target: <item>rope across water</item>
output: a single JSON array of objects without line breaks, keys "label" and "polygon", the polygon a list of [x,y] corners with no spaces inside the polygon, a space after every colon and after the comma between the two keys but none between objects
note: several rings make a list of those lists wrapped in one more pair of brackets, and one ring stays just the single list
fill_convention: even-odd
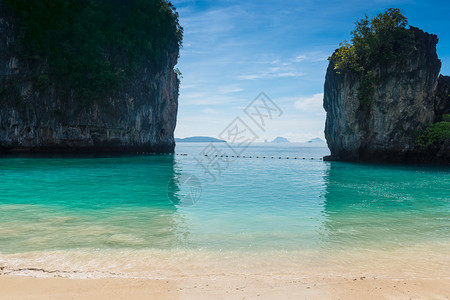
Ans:
[{"label": "rope across water", "polygon": [[[219,157],[230,158],[244,158],[265,159],[284,159],[305,160],[323,160],[323,158],[321,157],[300,157],[276,156],[272,156],[250,155],[230,155],[232,156],[226,155],[210,155],[204,154],[203,156]],[[145,152],[139,153],[139,152],[135,154],[142,155],[173,155],[175,154],[169,153],[155,153]],[[178,156],[188,156],[188,154],[184,153],[176,153],[175,155]]]}]

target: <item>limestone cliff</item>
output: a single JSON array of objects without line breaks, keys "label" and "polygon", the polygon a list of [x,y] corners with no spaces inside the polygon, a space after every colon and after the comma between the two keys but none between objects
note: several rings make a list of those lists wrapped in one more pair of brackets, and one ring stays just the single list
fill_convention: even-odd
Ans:
[{"label": "limestone cliff", "polygon": [[39,80],[39,75],[47,66],[45,61],[34,61],[22,58],[13,47],[16,37],[16,20],[6,12],[0,0],[0,153],[35,152],[78,152],[111,153],[144,151],[149,152],[172,152],[175,144],[173,134],[175,128],[178,103],[178,93],[179,81],[173,68],[177,61],[178,49],[166,53],[162,67],[157,68],[144,64],[139,66],[135,76],[126,80],[117,91],[111,92],[106,98],[89,101],[89,105],[85,105],[73,97],[73,91],[68,91],[65,96],[61,96],[52,80]]},{"label": "limestone cliff", "polygon": [[436,53],[437,36],[426,33],[417,28],[412,27],[408,29],[414,33],[415,45],[415,50],[408,58],[385,65],[378,65],[371,70],[377,79],[368,108],[364,109],[358,98],[361,82],[361,76],[357,73],[347,70],[339,72],[335,70],[333,60],[331,60],[327,70],[324,91],[324,107],[327,113],[325,135],[332,155],[327,159],[335,160],[358,161],[393,162],[450,162],[450,145],[446,143],[433,147],[425,149],[420,148],[415,142],[418,134],[428,125],[441,120],[442,115],[450,111],[449,93],[450,81],[448,77],[439,76],[441,64]]}]

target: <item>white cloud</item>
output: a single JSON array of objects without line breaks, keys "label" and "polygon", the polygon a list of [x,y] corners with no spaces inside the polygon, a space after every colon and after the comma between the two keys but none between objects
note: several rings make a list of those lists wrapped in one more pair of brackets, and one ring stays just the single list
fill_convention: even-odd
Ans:
[{"label": "white cloud", "polygon": [[193,85],[180,84],[180,87],[178,88],[183,89],[191,89],[196,87],[197,86]]},{"label": "white cloud", "polygon": [[304,73],[300,72],[291,72],[283,70],[280,68],[270,68],[268,71],[259,73],[246,75],[242,75],[237,77],[238,80],[244,80],[265,79],[282,78],[289,77],[300,77],[305,75]]},{"label": "white cloud", "polygon": [[255,71],[254,74],[247,74],[236,77],[239,80],[269,79],[278,78],[283,78],[290,77],[292,78],[301,77],[307,74],[299,71],[301,63],[313,63],[322,61],[326,60],[328,56],[320,52],[310,52],[301,54],[294,57],[286,60],[282,60],[277,58],[263,64],[268,65],[267,69]]},{"label": "white cloud", "polygon": [[220,113],[216,110],[211,108],[205,108],[207,109],[203,109],[203,112],[207,114],[216,114]]},{"label": "white cloud", "polygon": [[294,60],[294,62],[298,62],[296,63],[304,61],[307,57],[304,55],[298,55]]},{"label": "white cloud", "polygon": [[325,113],[323,107],[323,93],[318,93],[308,97],[303,97],[298,100],[294,103],[295,108],[300,111],[303,112]]},{"label": "white cloud", "polygon": [[248,102],[248,99],[240,97],[237,93],[235,97],[233,94],[219,94],[221,93],[214,94],[212,90],[211,92],[204,91],[206,92],[192,93],[181,93],[179,99],[180,106],[186,107],[195,105],[195,106],[199,105],[203,105],[208,107],[211,106],[225,106],[228,108],[239,104]]},{"label": "white cloud", "polygon": [[308,53],[303,53],[296,56],[292,59],[288,59],[287,61],[281,61],[280,59],[276,59],[271,62],[272,65],[276,65],[282,67],[287,67],[296,64],[304,62],[308,63],[315,62],[326,61],[329,55],[325,54],[321,52],[306,52]]},{"label": "white cloud", "polygon": [[[236,116],[246,117],[243,110],[262,89],[283,109],[283,115],[272,122],[263,135],[272,136],[286,136],[293,141],[303,141],[322,135],[325,119],[321,96],[317,102],[307,100],[323,89],[323,75],[326,69],[326,58],[337,45],[335,41],[327,41],[331,46],[319,47],[312,46],[305,40],[300,39],[297,45],[283,44],[284,33],[292,34],[292,28],[299,33],[304,31],[295,24],[280,18],[281,14],[273,14],[272,6],[277,6],[284,11],[286,5],[275,5],[276,1],[259,3],[236,1],[213,1],[206,6],[197,4],[195,0],[174,0],[180,14],[180,21],[184,28],[184,44],[177,67],[183,72],[179,101],[178,119],[176,133],[179,136],[205,135],[214,136],[221,132]],[[295,11],[291,8],[284,12],[296,20]],[[270,14],[263,13],[269,8]],[[310,28],[309,21],[305,28]]]},{"label": "white cloud", "polygon": [[182,95],[182,99],[199,99],[208,97],[208,94],[201,92],[195,92],[191,93],[185,93]]},{"label": "white cloud", "polygon": [[300,77],[305,75],[304,73],[300,72],[279,72],[281,73],[277,73],[273,75],[273,76],[277,78],[282,77]]},{"label": "white cloud", "polygon": [[238,80],[251,80],[264,78],[262,76],[262,74],[252,74],[250,75],[242,75],[237,77]]},{"label": "white cloud", "polygon": [[219,89],[220,94],[221,93],[225,93],[224,94],[240,92],[244,90],[243,88],[229,87],[223,87]]},{"label": "white cloud", "polygon": [[293,62],[297,63],[304,62],[318,62],[327,60],[327,59],[329,55],[321,52],[310,52],[302,54],[301,54],[297,56],[293,59]]}]

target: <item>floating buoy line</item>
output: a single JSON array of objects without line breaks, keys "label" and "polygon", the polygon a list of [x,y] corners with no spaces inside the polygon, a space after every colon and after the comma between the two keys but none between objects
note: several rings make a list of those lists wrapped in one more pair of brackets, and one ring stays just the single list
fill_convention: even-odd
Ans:
[{"label": "floating buoy line", "polygon": [[[145,152],[136,152],[136,155],[167,155],[171,156],[175,154],[172,153],[161,153]],[[184,155],[187,156],[187,155],[188,154]]]},{"label": "floating buoy line", "polygon": [[[226,158],[243,158],[264,159],[284,159],[305,160],[323,160],[322,156],[318,158],[310,157],[301,157],[271,156],[264,156],[256,155],[258,156],[246,155],[212,155],[204,154],[203,156],[219,157]],[[166,155],[173,156],[171,155],[182,156],[188,156],[188,154],[184,153],[178,153],[174,154],[170,153],[160,153],[142,152],[138,152],[135,154],[140,155]]]},{"label": "floating buoy line", "polygon": [[[245,158],[264,159],[285,159],[304,160],[323,160],[322,156],[318,158],[310,157],[300,157],[272,156],[264,156],[256,155],[258,156],[246,155],[230,155],[232,156],[226,155],[212,155],[204,154],[203,156],[217,157],[230,158]],[[188,156],[188,154],[182,153],[178,153],[175,155],[180,156]]]}]

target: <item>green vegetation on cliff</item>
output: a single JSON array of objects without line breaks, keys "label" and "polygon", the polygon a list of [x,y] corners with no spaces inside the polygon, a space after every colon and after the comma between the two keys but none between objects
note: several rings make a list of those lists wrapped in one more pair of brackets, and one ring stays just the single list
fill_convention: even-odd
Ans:
[{"label": "green vegetation on cliff", "polygon": [[425,129],[416,139],[416,143],[420,148],[424,149],[441,143],[450,141],[450,115],[443,115],[443,121],[432,124]]},{"label": "green vegetation on cliff", "polygon": [[450,122],[450,114],[444,114],[443,117],[443,121]]},{"label": "green vegetation on cliff", "polygon": [[76,97],[84,101],[98,98],[118,88],[125,79],[134,76],[138,67],[145,64],[155,71],[161,68],[169,53],[175,53],[182,42],[182,28],[179,24],[177,11],[168,0],[8,0],[4,0],[5,5],[15,17],[17,23],[15,48],[13,50],[32,63],[36,62],[46,67],[39,70],[34,81],[36,88],[45,87],[51,81],[55,83],[62,97],[69,90],[74,91]]},{"label": "green vegetation on cliff", "polygon": [[407,58],[415,50],[414,33],[407,29],[407,18],[401,14],[400,10],[395,8],[390,8],[379,14],[371,20],[366,16],[355,23],[355,29],[351,33],[351,43],[344,41],[340,48],[336,50],[329,59],[334,64],[334,68],[337,72],[346,71],[351,71],[359,75],[361,79],[360,89],[358,96],[361,106],[364,110],[368,110],[370,106],[370,99],[374,91],[374,86],[379,79],[375,77],[372,71],[377,66],[389,65],[387,64],[400,61],[404,58]]}]

